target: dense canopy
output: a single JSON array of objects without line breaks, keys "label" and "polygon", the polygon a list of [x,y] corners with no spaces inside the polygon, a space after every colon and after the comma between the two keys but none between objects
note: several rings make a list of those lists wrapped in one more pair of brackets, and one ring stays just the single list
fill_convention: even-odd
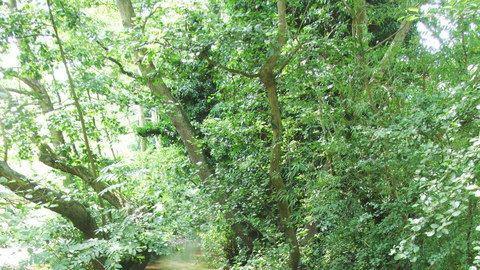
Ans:
[{"label": "dense canopy", "polygon": [[480,269],[480,179],[480,1],[474,0],[95,0],[0,0],[0,250],[16,249],[16,267],[0,259],[0,268],[91,269],[95,270],[118,269],[141,270],[151,263],[189,245],[198,246],[197,259],[210,269],[246,270],[251,269],[293,270],[334,269]]}]

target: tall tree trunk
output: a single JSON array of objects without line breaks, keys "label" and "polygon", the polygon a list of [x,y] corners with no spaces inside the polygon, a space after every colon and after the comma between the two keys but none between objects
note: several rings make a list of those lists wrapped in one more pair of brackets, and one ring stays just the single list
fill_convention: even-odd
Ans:
[{"label": "tall tree trunk", "polygon": [[[167,113],[182,141],[187,151],[190,162],[197,168],[199,176],[202,182],[207,182],[213,174],[213,172],[210,166],[203,150],[200,146],[200,143],[196,137],[194,130],[183,109],[179,103],[173,96],[171,91],[161,78],[148,78],[147,84],[153,94],[163,100],[163,104],[167,109]],[[153,65],[149,65],[148,67],[142,66],[141,69],[143,75],[149,77],[154,71]]]},{"label": "tall tree trunk", "polygon": [[[368,41],[367,37],[368,33],[368,25],[366,7],[366,0],[353,0],[353,4],[351,10],[352,22],[351,26],[352,30],[352,37],[356,40],[357,48],[357,54],[358,66],[359,68],[355,70],[355,77],[357,77],[363,88],[367,85],[369,79],[367,74],[368,70],[365,58],[365,53],[368,46]],[[358,93],[355,90],[354,93]]]},{"label": "tall tree trunk", "polygon": [[59,35],[56,23],[53,14],[51,7],[51,0],[47,0],[48,11],[51,24],[54,31],[54,36],[56,41],[59,48],[61,59],[65,69],[69,86],[70,94],[73,99],[75,108],[76,108],[79,119],[81,126],[81,131],[86,149],[91,171],[95,176],[98,174],[98,170],[94,156],[92,151],[87,133],[86,122],[85,123],[84,113],[79,101],[76,91],[74,82],[70,72],[65,53],[63,46],[63,43]]},{"label": "tall tree trunk", "polygon": [[[155,68],[152,62],[146,63],[141,63],[139,60],[139,67],[142,74],[146,79],[148,88],[151,90],[152,94],[158,97],[163,101],[163,105],[167,108],[167,113],[187,150],[188,156],[192,164],[198,169],[199,175],[202,181],[207,181],[213,174],[207,159],[203,151],[200,147],[200,143],[196,137],[193,127],[187,117],[181,105],[174,97],[171,91],[161,78],[156,73]],[[130,0],[117,0],[117,4],[122,20],[123,26],[127,29],[133,27],[133,18],[135,17],[135,13],[132,4]],[[142,58],[137,55],[138,60]]]},{"label": "tall tree trunk", "polygon": [[[146,79],[148,88],[151,90],[152,94],[160,98],[167,109],[167,113],[182,141],[187,151],[188,156],[192,164],[198,169],[198,173],[202,181],[207,181],[213,175],[213,171],[210,167],[208,160],[200,146],[198,139],[196,138],[194,130],[183,109],[179,102],[175,99],[171,91],[161,78],[156,73],[153,63],[143,63],[139,62],[139,67],[142,74]],[[130,0],[117,0],[117,4],[122,20],[123,26],[127,29],[133,27],[133,18],[136,16]],[[138,60],[142,58],[137,55]]]},{"label": "tall tree trunk", "polygon": [[272,133],[272,144],[271,148],[269,173],[270,179],[270,184],[273,190],[279,212],[280,223],[288,243],[292,246],[289,256],[289,265],[292,270],[300,269],[300,249],[295,226],[292,219],[290,207],[285,195],[288,191],[282,176],[282,171],[283,153],[282,155],[283,139],[282,120],[280,106],[278,99],[275,68],[278,64],[281,55],[281,51],[287,40],[286,4],[285,0],[277,0],[278,20],[278,35],[273,54],[266,60],[259,73],[259,78],[266,90],[270,109]]},{"label": "tall tree trunk", "polygon": [[[65,69],[71,97],[74,99],[74,105],[76,109],[81,126],[81,130],[88,158],[93,181],[88,182],[98,193],[98,199],[101,207],[105,209],[103,199],[106,198],[114,207],[120,208],[123,204],[122,197],[110,191],[105,192],[105,189],[100,190],[100,184],[103,186],[104,183],[99,183],[96,179],[99,173],[95,158],[91,147],[87,132],[86,123],[84,116],[84,113],[78,98],[75,86],[67,61],[65,52],[63,47],[63,43],[59,35],[56,23],[53,14],[51,6],[51,0],[47,0],[48,11],[51,24],[54,31],[54,36],[59,48],[61,59]],[[107,218],[105,213],[101,213],[102,225],[106,225]]]},{"label": "tall tree trunk", "polygon": [[366,6],[366,0],[353,0],[352,11],[352,36],[357,40],[359,45],[363,48],[365,48],[367,32],[368,28],[367,29]]},{"label": "tall tree trunk", "polygon": [[282,121],[279,100],[278,102],[277,87],[274,74],[271,70],[266,70],[260,73],[260,78],[266,90],[270,108],[272,132],[272,143],[270,157],[270,166],[269,170],[270,184],[273,190],[279,212],[280,222],[286,238],[291,246],[289,264],[291,269],[294,270],[299,268],[300,260],[300,251],[298,239],[296,235],[296,227],[292,224],[291,213],[288,202],[285,198],[287,191],[282,175],[282,163],[283,159],[282,154],[282,132]]},{"label": "tall tree trunk", "polygon": [[413,24],[413,21],[406,19],[401,24],[391,43],[380,62],[374,70],[372,75],[370,79],[369,85],[371,85],[378,81],[382,79],[386,70],[388,69],[390,64],[392,60],[396,55],[405,39]]}]

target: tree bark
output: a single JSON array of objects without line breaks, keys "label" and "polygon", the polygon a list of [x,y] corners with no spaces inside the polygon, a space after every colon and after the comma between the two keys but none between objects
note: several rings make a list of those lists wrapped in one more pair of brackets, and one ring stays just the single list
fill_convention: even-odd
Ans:
[{"label": "tree bark", "polygon": [[122,25],[127,29],[133,27],[133,19],[135,16],[135,12],[133,8],[133,6],[130,0],[116,0],[117,6],[118,9],[122,20]]},{"label": "tree bark", "polygon": [[276,200],[279,213],[280,224],[285,235],[286,240],[291,246],[291,250],[289,256],[289,263],[290,269],[295,270],[300,268],[300,249],[295,227],[292,220],[290,207],[288,201],[285,199],[287,191],[285,183],[282,177],[282,167],[283,155],[282,151],[283,143],[283,139],[282,120],[280,107],[277,90],[277,82],[275,70],[280,58],[282,49],[287,41],[286,4],[285,0],[277,0],[278,24],[278,31],[277,42],[274,46],[274,52],[266,61],[260,70],[259,77],[266,91],[270,109],[272,136],[272,143],[270,157],[270,166],[269,171],[270,183]]},{"label": "tree bark", "polygon": [[198,170],[198,174],[202,182],[207,182],[213,174],[213,172],[204,153],[202,148],[200,148],[200,143],[196,138],[194,130],[183,109],[180,104],[176,100],[168,87],[161,78],[149,78],[154,71],[154,69],[150,64],[149,67],[142,66],[141,69],[142,74],[147,77],[147,84],[153,95],[157,96],[163,101],[163,105],[167,108],[167,114],[170,119],[171,120],[185,147],[190,161]]},{"label": "tree bark", "polygon": [[353,0],[352,15],[352,36],[357,40],[359,45],[364,49],[365,48],[367,32],[368,28],[367,28],[366,5],[366,0]]},{"label": "tree bark", "polygon": [[292,249],[290,252],[289,264],[291,269],[295,270],[299,268],[300,260],[300,252],[299,243],[296,234],[296,229],[291,220],[291,213],[288,202],[285,198],[287,191],[284,181],[281,174],[282,168],[282,147],[283,143],[282,130],[282,121],[279,101],[278,100],[276,79],[272,69],[270,69],[260,71],[260,79],[267,92],[267,96],[270,108],[272,132],[272,143],[270,157],[270,166],[269,171],[270,183],[277,201],[277,205],[279,212],[280,222],[286,238]]},{"label": "tree bark", "polygon": [[[160,98],[167,109],[167,113],[182,141],[186,149],[190,161],[198,170],[199,177],[203,182],[207,181],[213,175],[213,171],[209,165],[208,160],[203,151],[200,147],[200,143],[196,137],[193,127],[187,117],[181,105],[175,98],[169,88],[160,77],[156,75],[155,68],[153,63],[142,63],[138,60],[141,73],[146,79],[148,88],[151,90],[152,94]],[[128,29],[134,27],[133,18],[136,16],[130,0],[117,0],[117,7],[119,10],[124,28]],[[136,56],[140,59],[142,57]]]},{"label": "tree bark", "polygon": [[66,195],[59,192],[42,187],[32,181],[25,176],[11,169],[6,162],[0,160],[0,177],[4,177],[8,180],[2,184],[18,195],[33,203],[42,205],[47,208],[59,214],[70,221],[84,236],[87,239],[95,238],[97,227],[95,220],[90,214],[87,208],[80,203],[72,200],[65,200]]}]

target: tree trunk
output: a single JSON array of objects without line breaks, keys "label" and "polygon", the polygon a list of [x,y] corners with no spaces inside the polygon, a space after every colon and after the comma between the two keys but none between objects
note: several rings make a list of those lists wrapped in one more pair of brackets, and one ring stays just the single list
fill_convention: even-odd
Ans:
[{"label": "tree trunk", "polygon": [[[167,113],[187,150],[188,156],[192,164],[198,169],[198,173],[202,181],[206,181],[212,176],[213,172],[208,163],[205,155],[203,151],[200,147],[193,128],[182,108],[179,102],[177,102],[168,86],[163,81],[160,77],[156,75],[155,68],[153,63],[143,63],[139,62],[139,67],[142,74],[147,79],[147,85],[153,94],[163,100],[163,105],[167,107]],[[117,0],[117,6],[119,10],[124,28],[131,28],[133,25],[133,18],[135,17],[135,13],[132,4],[130,0]],[[137,58],[141,59],[138,55]]]},{"label": "tree trunk", "polygon": [[366,9],[366,0],[353,0],[352,15],[352,36],[357,40],[359,45],[364,49],[366,42],[367,30],[368,30],[367,26]]},{"label": "tree trunk", "polygon": [[370,85],[382,79],[385,72],[389,66],[391,61],[396,55],[407,35],[413,25],[413,21],[407,19],[402,22],[399,29],[395,35],[393,40],[384,55],[377,67],[374,70],[369,83]]},{"label": "tree trunk", "polygon": [[154,70],[152,66],[147,67],[141,67],[142,74],[148,78],[147,84],[153,94],[163,100],[163,104],[167,109],[167,113],[182,141],[187,151],[190,162],[197,168],[200,179],[204,182],[208,181],[213,174],[207,159],[202,149],[200,148],[200,144],[195,135],[194,130],[183,109],[173,96],[170,89],[166,85],[161,78],[150,78]]},{"label": "tree trunk", "polygon": [[279,211],[280,223],[286,238],[291,247],[289,258],[289,265],[292,270],[295,270],[299,268],[300,260],[300,252],[299,243],[296,234],[296,229],[291,220],[291,213],[289,208],[288,201],[284,200],[287,191],[281,174],[282,158],[282,124],[280,107],[277,94],[277,88],[275,78],[273,71],[268,69],[262,71],[260,74],[260,78],[266,90],[270,108],[272,132],[273,137],[272,142],[270,158],[270,167],[269,172],[271,189],[272,187],[277,202],[277,206]]},{"label": "tree trunk", "polygon": [[287,191],[282,175],[282,163],[283,159],[282,152],[283,137],[282,122],[280,106],[278,99],[276,75],[274,70],[278,63],[281,56],[282,49],[286,43],[287,39],[286,4],[285,0],[277,0],[278,24],[278,32],[277,41],[274,46],[272,55],[267,59],[260,70],[259,75],[260,80],[266,91],[270,109],[272,136],[272,143],[270,157],[270,166],[269,170],[270,184],[275,197],[279,213],[280,226],[284,233],[287,241],[291,246],[289,257],[289,263],[290,269],[295,270],[299,269],[300,265],[300,249],[295,226],[292,219],[289,204],[286,199]]}]

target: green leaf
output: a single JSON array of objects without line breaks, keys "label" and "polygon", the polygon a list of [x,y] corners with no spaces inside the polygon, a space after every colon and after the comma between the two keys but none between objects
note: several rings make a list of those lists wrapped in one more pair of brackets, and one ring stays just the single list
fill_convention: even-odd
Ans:
[{"label": "green leaf", "polygon": [[419,8],[417,7],[412,7],[407,9],[409,10],[407,11],[414,13],[419,13]]}]

